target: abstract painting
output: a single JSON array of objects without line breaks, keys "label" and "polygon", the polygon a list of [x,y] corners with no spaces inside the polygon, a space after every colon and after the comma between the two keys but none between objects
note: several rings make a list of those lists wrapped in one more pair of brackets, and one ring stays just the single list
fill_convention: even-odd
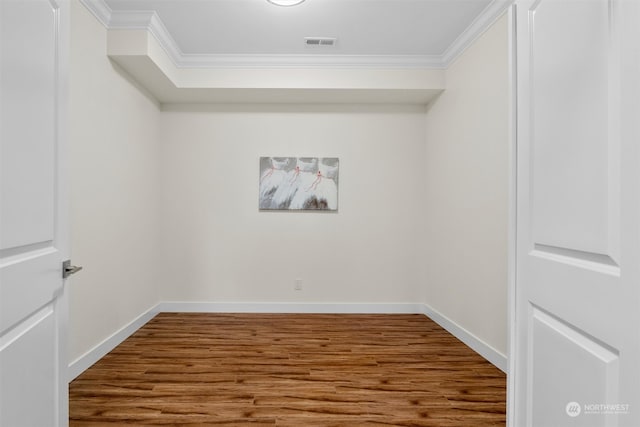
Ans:
[{"label": "abstract painting", "polygon": [[313,210],[336,211],[338,207],[339,158],[330,157],[260,157],[260,166],[259,210]]}]

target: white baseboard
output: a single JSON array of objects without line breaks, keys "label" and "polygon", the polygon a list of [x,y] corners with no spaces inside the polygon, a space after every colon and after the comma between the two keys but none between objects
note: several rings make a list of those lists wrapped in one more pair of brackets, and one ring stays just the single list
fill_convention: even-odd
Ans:
[{"label": "white baseboard", "polygon": [[157,314],[163,312],[195,312],[218,313],[333,313],[346,314],[351,313],[366,314],[423,314],[437,323],[457,338],[504,372],[507,372],[507,357],[480,339],[445,316],[425,304],[411,303],[245,303],[185,302],[161,302],[147,311],[119,330],[73,362],[69,364],[68,376],[70,382],[108,353],[143,326]]},{"label": "white baseboard", "polygon": [[158,304],[148,310],[107,338],[90,350],[69,364],[68,371],[68,381],[70,382],[116,347],[143,326],[159,312],[157,310]]},{"label": "white baseboard", "polygon": [[506,356],[467,330],[429,306],[424,303],[422,313],[431,319],[483,357],[506,374],[508,370],[508,360]]},{"label": "white baseboard", "polygon": [[421,313],[421,304],[407,303],[274,303],[244,303],[226,302],[222,303],[208,302],[161,302],[156,308],[157,312],[196,312],[219,313],[338,313],[342,314],[351,313],[395,314]]}]

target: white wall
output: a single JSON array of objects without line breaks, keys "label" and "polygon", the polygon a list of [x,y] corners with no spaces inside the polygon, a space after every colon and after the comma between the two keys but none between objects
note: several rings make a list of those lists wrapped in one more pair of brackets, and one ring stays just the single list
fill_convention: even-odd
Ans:
[{"label": "white wall", "polygon": [[[168,301],[261,302],[416,302],[422,281],[422,226],[425,206],[424,191],[425,126],[423,109],[419,107],[314,106],[174,107],[162,113],[160,129],[162,144],[162,203],[161,246],[163,250],[161,299]],[[340,158],[339,213],[258,212],[259,156],[323,156]],[[295,278],[303,279],[303,291],[293,291]]]},{"label": "white wall", "polygon": [[[74,361],[160,301],[235,302],[425,303],[501,353],[506,354],[508,133],[507,24],[503,17],[446,72],[447,88],[426,114],[422,107],[343,105],[282,105],[170,106],[160,113],[158,106],[105,57],[105,28],[76,1],[72,2],[71,84],[72,246],[74,263],[86,267],[70,284],[70,358]],[[258,212],[258,157],[269,156],[334,156],[340,158],[339,213]],[[303,279],[303,291],[293,291],[294,279]]]},{"label": "white wall", "polygon": [[70,83],[70,132],[72,203],[72,248],[74,265],[84,265],[84,270],[73,277],[69,286],[70,304],[70,360],[76,359],[158,302],[157,295],[158,179],[159,148],[157,142],[158,107],[113,67],[105,55],[106,30],[78,1],[74,0],[71,4],[72,17]]},{"label": "white wall", "polygon": [[427,270],[426,303],[504,355],[507,350],[507,247],[509,155],[508,124],[508,109],[509,91],[508,72],[507,21],[504,15],[446,71],[446,90],[431,107],[427,115],[426,159],[422,179],[425,186],[423,196],[428,202],[423,218],[426,223],[426,249],[423,255]]}]

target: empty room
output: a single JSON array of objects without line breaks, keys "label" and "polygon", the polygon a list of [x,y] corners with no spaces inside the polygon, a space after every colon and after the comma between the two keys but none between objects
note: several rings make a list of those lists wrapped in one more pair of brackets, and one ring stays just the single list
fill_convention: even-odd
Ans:
[{"label": "empty room", "polygon": [[1,0],[1,98],[0,369],[0,426],[14,427],[137,425],[368,426],[636,426],[640,424],[640,288],[640,35],[640,1],[629,0]]}]

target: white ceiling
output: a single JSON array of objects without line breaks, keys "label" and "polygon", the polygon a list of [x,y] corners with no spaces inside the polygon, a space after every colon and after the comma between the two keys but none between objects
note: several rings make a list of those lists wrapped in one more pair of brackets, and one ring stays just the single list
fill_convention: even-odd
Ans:
[{"label": "white ceiling", "polygon": [[[295,7],[278,7],[265,0],[79,0],[107,29],[107,55],[138,82],[162,104],[177,103],[390,103],[427,104],[445,89],[443,71],[510,6],[513,0],[307,0]],[[306,46],[305,37],[337,38],[336,46]]]},{"label": "white ceiling", "polygon": [[[128,14],[132,11],[155,11],[175,44],[174,48],[179,55],[228,55],[249,56],[253,55],[370,56],[418,56],[422,57],[441,56],[490,4],[493,0],[308,0],[295,7],[279,7],[262,0],[104,0],[112,12]],[[336,47],[305,46],[304,37],[336,37]]]}]

